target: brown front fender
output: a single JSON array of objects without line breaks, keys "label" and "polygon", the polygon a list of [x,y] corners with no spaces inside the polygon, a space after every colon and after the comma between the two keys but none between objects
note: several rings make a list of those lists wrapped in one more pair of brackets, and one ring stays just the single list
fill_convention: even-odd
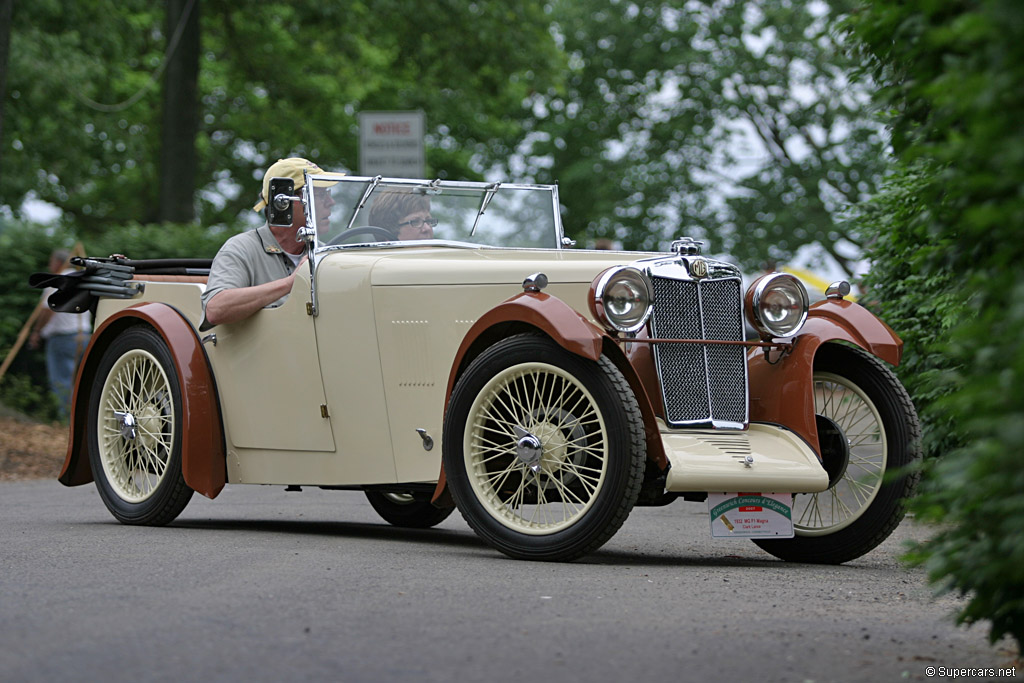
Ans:
[{"label": "brown front fender", "polygon": [[[445,398],[446,410],[457,380],[473,359],[494,343],[513,334],[534,330],[542,332],[568,351],[597,362],[605,350],[634,390],[644,419],[647,435],[648,455],[663,468],[666,461],[652,407],[642,384],[632,367],[610,337],[559,298],[540,292],[523,292],[503,302],[480,317],[465,336],[458,350],[450,372]],[[442,465],[433,499],[435,503],[441,504],[450,500],[446,490],[446,476]]]},{"label": "brown front fender", "polygon": [[882,321],[858,304],[844,300],[825,300],[811,307],[807,320],[789,354],[772,365],[759,349],[752,350],[748,358],[750,397],[750,421],[781,424],[796,432],[821,456],[814,409],[813,380],[814,358],[821,345],[829,342],[844,341],[855,345],[893,365],[898,365],[902,354],[902,340]]},{"label": "brown front fender", "polygon": [[196,331],[180,312],[167,304],[148,302],[126,308],[108,317],[93,334],[79,369],[71,406],[71,428],[67,456],[58,481],[70,487],[94,481],[88,453],[88,422],[90,389],[97,380],[97,369],[104,352],[114,338],[127,327],[144,323],[155,329],[166,342],[174,362],[178,380],[182,390],[182,442],[181,447],[183,475],[190,488],[210,498],[216,497],[226,484],[226,462],[222,420],[211,370]]},{"label": "brown front fender", "polygon": [[583,317],[560,299],[541,292],[523,292],[506,300],[480,317],[472,326],[460,345],[450,372],[445,399],[447,405],[456,382],[462,372],[477,355],[496,341],[509,335],[510,329],[528,327],[540,330],[571,352],[595,361],[600,358],[603,344],[603,335]]}]

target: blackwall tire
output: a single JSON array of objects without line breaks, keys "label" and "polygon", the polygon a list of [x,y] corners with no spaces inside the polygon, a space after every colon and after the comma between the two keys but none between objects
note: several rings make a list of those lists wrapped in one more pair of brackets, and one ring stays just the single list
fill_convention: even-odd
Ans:
[{"label": "blackwall tire", "polygon": [[114,517],[125,524],[158,526],[167,524],[178,516],[190,500],[193,492],[184,482],[181,454],[182,432],[182,395],[172,358],[163,338],[150,327],[140,325],[128,328],[117,336],[103,354],[90,395],[88,444],[91,469],[101,498]]},{"label": "blackwall tire", "polygon": [[875,357],[855,348],[831,344],[821,347],[815,359],[814,375],[815,411],[837,425],[848,446],[848,458],[839,471],[843,474],[823,493],[794,495],[793,518],[796,536],[791,539],[754,540],[758,546],[780,559],[797,562],[839,564],[863,556],[884,541],[898,525],[904,516],[903,501],[913,495],[919,476],[918,471],[910,466],[920,459],[920,425],[911,399],[892,371]]},{"label": "blackwall tire", "polygon": [[440,508],[436,507],[430,503],[429,496],[422,497],[412,493],[398,493],[374,491],[366,491],[365,494],[371,505],[381,518],[396,527],[425,529],[433,527],[442,522],[454,511],[454,507]]},{"label": "blackwall tire", "polygon": [[566,351],[545,336],[520,334],[493,345],[474,360],[458,380],[446,413],[443,441],[443,456],[448,485],[460,512],[474,531],[491,546],[516,559],[568,561],[598,549],[621,527],[636,502],[645,468],[646,446],[640,409],[624,377],[606,357],[594,362]]}]

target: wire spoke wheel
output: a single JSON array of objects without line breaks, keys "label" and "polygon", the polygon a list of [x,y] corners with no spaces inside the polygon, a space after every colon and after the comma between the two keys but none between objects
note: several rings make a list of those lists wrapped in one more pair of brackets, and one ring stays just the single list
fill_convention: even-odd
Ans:
[{"label": "wire spoke wheel", "polygon": [[108,374],[101,393],[98,430],[100,458],[105,475],[119,497],[128,502],[138,503],[151,497],[166,475],[174,442],[175,424],[168,377],[157,360],[148,350],[136,349],[121,356]]},{"label": "wire spoke wheel", "polygon": [[126,524],[163,525],[176,518],[188,503],[193,493],[184,480],[181,456],[182,424],[182,393],[172,356],[162,336],[149,326],[138,325],[127,328],[111,341],[100,359],[89,402],[89,423],[91,427],[88,438],[90,465],[100,496],[114,517]]},{"label": "wire spoke wheel", "polygon": [[646,444],[643,420],[637,401],[621,371],[604,355],[595,361],[570,353],[546,337],[536,334],[520,334],[501,340],[478,355],[459,377],[446,412],[443,439],[444,470],[449,491],[466,521],[482,539],[505,554],[518,559],[569,561],[597,549],[621,527],[637,500],[646,462]]},{"label": "wire spoke wheel", "polygon": [[904,516],[903,500],[913,494],[920,473],[908,468],[920,457],[920,425],[910,397],[891,370],[876,358],[859,349],[836,344],[825,344],[816,352],[813,378],[813,393],[823,465],[829,474],[830,487],[821,493],[795,495],[792,509],[795,537],[790,539],[755,539],[757,546],[783,560],[804,562],[838,564],[857,558],[871,551],[889,536]]},{"label": "wire spoke wheel", "polygon": [[[472,487],[489,514],[505,526],[526,534],[554,533],[573,524],[593,506],[605,481],[608,461],[608,436],[605,422],[591,393],[576,379],[560,368],[544,363],[526,363],[514,366],[498,374],[484,387],[471,407],[463,450]],[[532,459],[518,453],[519,436],[515,428],[534,437],[539,443],[539,450]]]},{"label": "wire spoke wheel", "polygon": [[454,511],[454,507],[436,507],[430,501],[430,495],[404,491],[386,491],[366,490],[365,494],[372,507],[385,521],[397,527],[423,529],[431,528],[442,522]]},{"label": "wire spoke wheel", "polygon": [[840,430],[849,448],[848,463],[840,480],[824,492],[799,495],[794,498],[793,517],[795,530],[802,535],[827,534],[844,528],[860,517],[876,498],[882,486],[887,464],[888,446],[881,416],[876,406],[861,388],[842,376],[826,372],[816,372],[814,376],[815,412],[830,419]]}]

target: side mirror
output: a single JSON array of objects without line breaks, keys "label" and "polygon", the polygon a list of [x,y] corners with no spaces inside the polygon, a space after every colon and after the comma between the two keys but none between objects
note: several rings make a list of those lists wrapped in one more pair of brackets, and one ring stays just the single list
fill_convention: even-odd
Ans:
[{"label": "side mirror", "polygon": [[302,197],[294,195],[294,181],[289,178],[277,177],[271,179],[269,184],[268,219],[269,224],[273,226],[286,227],[291,225],[293,221],[293,201],[302,201]]}]

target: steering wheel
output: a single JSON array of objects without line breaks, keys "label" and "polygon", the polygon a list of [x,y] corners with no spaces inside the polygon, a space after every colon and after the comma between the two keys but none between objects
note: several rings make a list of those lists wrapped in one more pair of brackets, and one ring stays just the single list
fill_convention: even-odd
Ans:
[{"label": "steering wheel", "polygon": [[351,236],[364,233],[372,235],[384,241],[396,241],[397,238],[392,231],[378,226],[367,225],[365,226],[359,226],[348,229],[342,232],[329,241],[327,245],[334,245],[339,244]]}]

